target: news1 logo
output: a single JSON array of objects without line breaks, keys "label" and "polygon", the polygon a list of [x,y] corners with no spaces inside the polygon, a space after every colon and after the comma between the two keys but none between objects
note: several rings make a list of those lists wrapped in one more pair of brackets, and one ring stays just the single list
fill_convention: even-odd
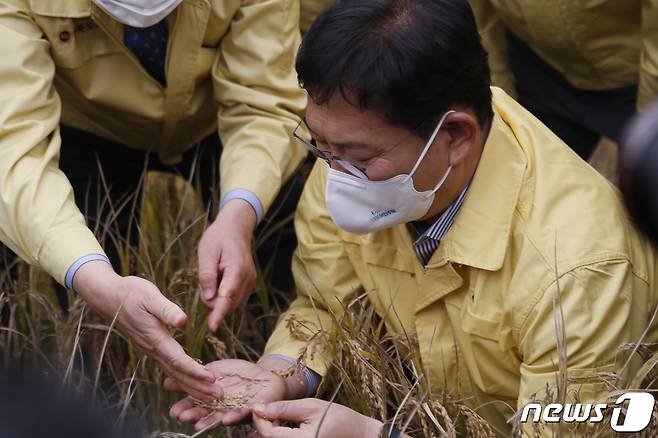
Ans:
[{"label": "news1 logo", "polygon": [[[603,411],[609,407],[613,407],[611,421],[611,428],[617,432],[639,432],[645,429],[650,423],[656,399],[649,393],[643,392],[629,392],[621,395],[612,406],[604,403],[595,404],[567,403],[563,404],[557,403],[550,403],[543,407],[540,403],[529,403],[524,406],[520,419],[521,423],[531,422],[536,423],[543,421],[547,423],[556,423],[560,422],[571,423],[600,423],[604,418]],[[628,404],[625,414],[625,419],[620,419],[623,409],[621,405],[628,400]]]}]

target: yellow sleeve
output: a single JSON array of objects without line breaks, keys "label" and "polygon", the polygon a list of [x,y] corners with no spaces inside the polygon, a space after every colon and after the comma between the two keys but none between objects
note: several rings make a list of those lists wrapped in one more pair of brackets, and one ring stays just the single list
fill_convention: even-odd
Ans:
[{"label": "yellow sleeve", "polygon": [[59,125],[61,104],[53,84],[55,67],[49,53],[49,44],[32,18],[26,0],[0,0],[0,104],[0,240],[27,262],[40,266],[62,284],[67,270],[81,256],[92,253],[104,253],[90,230],[86,226],[83,216],[75,204],[71,185],[58,166],[60,147]]},{"label": "yellow sleeve", "polygon": [[[326,172],[320,163],[316,163],[303,192],[297,212],[295,222],[298,244],[293,260],[293,272],[297,288],[297,296],[286,312],[282,314],[265,348],[265,354],[279,354],[297,358],[306,346],[309,350],[303,358],[306,365],[322,376],[326,374],[331,354],[322,348],[334,329],[334,318],[340,318],[343,312],[343,305],[361,286],[347,255],[345,244],[340,238],[337,230],[326,209],[324,198]],[[313,340],[313,336],[325,336],[324,339]],[[293,332],[301,330],[303,337]],[[303,340],[304,337],[311,339],[310,343]]]},{"label": "yellow sleeve", "polygon": [[489,55],[489,64],[491,72],[492,85],[502,88],[511,96],[516,99],[516,93],[514,77],[508,67],[507,63],[505,26],[496,12],[494,7],[489,0],[468,0],[471,6],[479,29],[483,44]]},{"label": "yellow sleeve", "polygon": [[640,62],[639,92],[638,99],[638,109],[642,109],[652,101],[658,98],[658,0],[642,0],[642,48]]},{"label": "yellow sleeve", "polygon": [[[609,381],[612,372],[622,372],[620,365],[624,363],[620,349],[625,343],[638,343],[651,317],[651,303],[655,302],[648,283],[633,273],[631,263],[626,260],[616,260],[587,265],[573,270],[562,276],[559,281],[566,345],[566,403],[609,403],[610,389],[604,382]],[[559,351],[553,301],[557,285],[553,284],[546,289],[521,326],[519,338],[519,352],[522,358],[520,390],[517,408],[521,411],[527,402],[538,401],[542,406],[558,400]],[[621,375],[625,381],[614,383],[620,387],[631,378],[640,363],[634,359],[631,364]],[[541,436],[553,436],[554,424],[540,423]],[[527,435],[534,436],[532,423],[528,422],[521,426]],[[573,426],[561,421],[566,437]],[[597,426],[609,430],[610,422],[608,418]]]},{"label": "yellow sleeve", "polygon": [[324,12],[327,8],[333,4],[334,0],[301,0],[301,4],[300,27],[303,34],[307,32],[310,26],[317,16]]},{"label": "yellow sleeve", "polygon": [[213,68],[214,93],[218,106],[218,129],[224,147],[220,164],[221,196],[235,189],[246,189],[256,194],[266,212],[282,185],[292,174],[306,155],[305,147],[292,139],[292,133],[304,112],[306,103],[306,94],[298,85],[294,64],[296,52],[300,43],[298,0],[252,0],[244,2],[235,16],[228,33],[222,40],[217,60]]}]

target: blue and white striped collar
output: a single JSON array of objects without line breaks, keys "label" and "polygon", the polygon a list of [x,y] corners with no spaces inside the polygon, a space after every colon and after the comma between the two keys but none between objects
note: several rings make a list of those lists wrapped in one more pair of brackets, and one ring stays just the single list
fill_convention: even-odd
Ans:
[{"label": "blue and white striped collar", "polygon": [[431,225],[421,234],[418,223],[411,223],[410,225],[417,235],[420,234],[413,244],[414,248],[419,259],[423,265],[426,265],[433,254],[438,247],[440,241],[449,230],[454,222],[455,218],[463,203],[466,195],[470,186],[470,182],[460,194],[446,210],[439,216],[435,222]]}]

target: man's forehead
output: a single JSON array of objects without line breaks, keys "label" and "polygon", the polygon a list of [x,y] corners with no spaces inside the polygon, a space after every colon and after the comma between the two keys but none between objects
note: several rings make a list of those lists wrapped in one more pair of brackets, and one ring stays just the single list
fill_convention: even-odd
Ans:
[{"label": "man's forehead", "polygon": [[351,141],[355,141],[368,144],[373,143],[367,140],[381,136],[385,133],[389,133],[401,129],[388,123],[378,114],[372,110],[364,109],[352,104],[342,97],[339,92],[332,98],[320,105],[309,98],[306,116],[306,120],[313,133],[333,142],[339,143]]}]

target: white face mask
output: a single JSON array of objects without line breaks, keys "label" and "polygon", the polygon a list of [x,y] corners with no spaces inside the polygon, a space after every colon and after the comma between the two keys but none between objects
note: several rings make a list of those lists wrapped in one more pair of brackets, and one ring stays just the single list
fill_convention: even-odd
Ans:
[{"label": "white face mask", "polygon": [[412,178],[424,158],[437,135],[448,114],[455,111],[448,111],[440,120],[409,175],[402,174],[383,181],[371,181],[332,169],[328,166],[328,178],[326,192],[326,204],[332,220],[341,228],[353,234],[365,234],[400,224],[414,221],[420,219],[427,213],[435,198],[435,194],[445,182],[452,168],[449,166],[442,178],[432,190],[419,193],[414,187]]},{"label": "white face mask", "polygon": [[91,0],[106,12],[118,21],[126,25],[134,27],[143,28],[149,27],[156,24],[161,21],[171,13],[183,0]]}]

